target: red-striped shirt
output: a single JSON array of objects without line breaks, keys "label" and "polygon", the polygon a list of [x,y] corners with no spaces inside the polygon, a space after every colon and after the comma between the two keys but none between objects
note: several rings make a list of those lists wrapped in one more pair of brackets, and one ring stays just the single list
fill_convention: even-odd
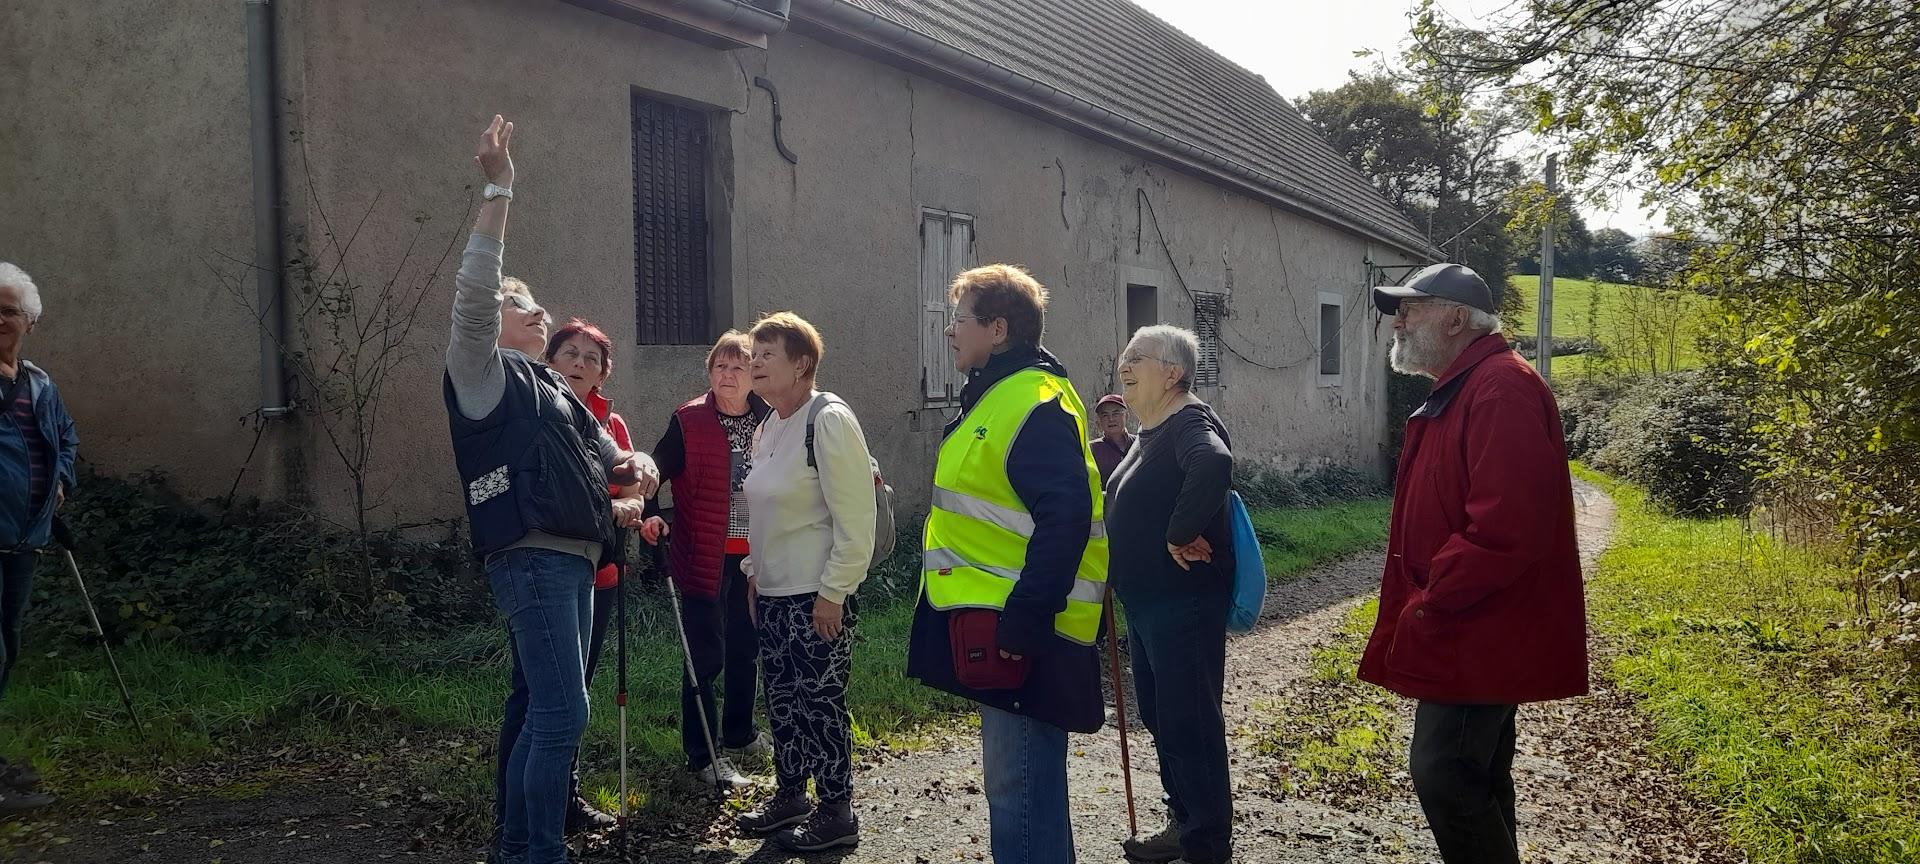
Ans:
[{"label": "red-striped shirt", "polygon": [[15,395],[6,412],[19,431],[25,443],[29,458],[29,488],[33,511],[37,514],[44,503],[49,490],[52,472],[49,448],[46,440],[42,435],[33,408],[30,380],[20,380],[12,389]]}]

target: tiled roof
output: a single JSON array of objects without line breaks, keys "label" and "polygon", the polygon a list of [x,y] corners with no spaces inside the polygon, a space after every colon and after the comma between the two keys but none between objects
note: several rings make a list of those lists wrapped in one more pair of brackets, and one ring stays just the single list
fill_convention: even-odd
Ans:
[{"label": "tiled roof", "polygon": [[858,8],[928,38],[1045,85],[1238,167],[1250,181],[1309,210],[1330,211],[1362,227],[1367,233],[1411,251],[1432,249],[1426,238],[1357,171],[1334,152],[1304,118],[1264,80],[1127,0],[830,0],[837,4]]}]

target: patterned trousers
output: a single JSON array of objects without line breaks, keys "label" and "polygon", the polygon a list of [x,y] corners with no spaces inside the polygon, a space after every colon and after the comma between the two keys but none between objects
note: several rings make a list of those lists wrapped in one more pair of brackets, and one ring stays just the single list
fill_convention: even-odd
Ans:
[{"label": "patterned trousers", "polygon": [[856,615],[854,601],[849,597],[840,638],[828,643],[814,631],[812,617],[815,594],[781,597],[759,596],[757,607],[761,667],[774,741],[775,772],[780,789],[803,788],[808,779],[813,779],[820,802],[850,802],[852,795],[852,745],[846,699]]}]

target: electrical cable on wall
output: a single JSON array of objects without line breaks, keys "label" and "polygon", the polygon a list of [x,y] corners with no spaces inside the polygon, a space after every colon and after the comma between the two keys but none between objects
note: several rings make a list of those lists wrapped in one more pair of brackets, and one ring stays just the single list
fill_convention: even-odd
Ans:
[{"label": "electrical cable on wall", "polygon": [[[1252,341],[1226,322],[1231,318],[1223,314],[1219,343],[1240,360],[1256,367],[1278,371],[1299,366],[1319,356],[1325,345],[1316,345],[1312,351],[1296,359],[1277,364],[1257,360],[1243,352],[1224,336],[1229,331],[1251,345]],[[1153,217],[1157,237],[1177,281],[1196,309],[1200,304],[1195,291],[1188,285],[1161,227],[1157,212],[1145,189],[1136,187],[1137,206],[1143,202],[1147,214]],[[1372,286],[1363,284],[1353,296],[1347,299],[1339,330],[1344,330]],[[1287,290],[1291,294],[1290,285]]]}]

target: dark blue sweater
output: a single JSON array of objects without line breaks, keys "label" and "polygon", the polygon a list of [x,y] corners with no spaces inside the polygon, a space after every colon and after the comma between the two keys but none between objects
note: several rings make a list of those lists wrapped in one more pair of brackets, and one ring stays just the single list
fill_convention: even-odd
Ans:
[{"label": "dark blue sweater", "polygon": [[[1056,403],[1037,407],[1011,445],[1007,466],[1012,487],[1036,523],[1021,576],[1002,613],[996,640],[1005,651],[1034,658],[1027,685],[1018,690],[982,691],[964,687],[955,679],[948,636],[948,615],[919,600],[910,637],[907,673],[927,686],[1073,731],[1088,732],[1101,728],[1103,713],[1097,649],[1062,639],[1054,633],[1053,617],[1064,608],[1092,526],[1092,495],[1080,431],[1071,416]],[[984,369],[974,371],[961,393],[961,412],[945,428],[949,434],[989,388],[1013,373],[1033,366],[1066,378],[1066,369],[1044,348],[1016,349],[994,356]]]}]

